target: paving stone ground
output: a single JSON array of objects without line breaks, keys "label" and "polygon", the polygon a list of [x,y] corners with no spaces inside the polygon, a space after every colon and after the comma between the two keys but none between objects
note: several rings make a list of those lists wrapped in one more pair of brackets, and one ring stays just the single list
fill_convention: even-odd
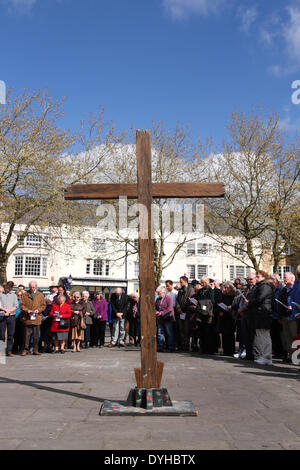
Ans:
[{"label": "paving stone ground", "polygon": [[135,385],[134,368],[139,366],[140,352],[134,348],[110,350],[106,348],[86,350],[76,354],[31,356],[7,358],[6,365],[0,365],[0,450],[26,449],[44,449],[131,450],[136,449],[151,450],[254,449],[300,449],[300,417],[299,366],[285,365],[276,360],[273,367],[262,367],[246,362],[220,356],[204,356],[186,353],[159,354],[159,360],[166,362],[162,386],[166,386],[173,400],[191,400],[199,411],[199,417],[99,417],[100,404],[105,400],[125,400],[130,389]]}]

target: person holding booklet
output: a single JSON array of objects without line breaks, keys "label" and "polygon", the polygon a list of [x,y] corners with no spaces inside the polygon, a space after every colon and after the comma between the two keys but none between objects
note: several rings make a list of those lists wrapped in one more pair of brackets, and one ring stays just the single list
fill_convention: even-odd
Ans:
[{"label": "person holding booklet", "polygon": [[295,280],[294,274],[290,272],[286,272],[284,275],[284,286],[281,291],[278,300],[279,307],[280,317],[282,323],[284,340],[285,340],[286,357],[284,358],[284,362],[290,363],[292,362],[291,357],[293,352],[292,345],[294,339],[297,334],[297,322],[291,302],[292,302],[292,293]]},{"label": "person holding booklet", "polygon": [[270,331],[272,323],[273,303],[275,288],[272,280],[266,272],[262,270],[258,270],[256,273],[256,285],[250,299],[245,300],[245,303],[252,318],[253,318],[255,333],[253,345],[253,350],[255,359],[254,362],[260,365],[272,365],[272,342],[270,334]]},{"label": "person holding booklet", "polygon": [[60,352],[63,354],[65,351],[65,344],[68,340],[69,330],[70,327],[71,309],[70,305],[66,301],[66,297],[63,295],[59,295],[56,300],[56,303],[54,303],[51,310],[49,314],[51,321],[51,325],[50,330],[52,334],[55,347],[54,353],[58,353]]},{"label": "person holding booklet", "polygon": [[24,326],[25,334],[24,349],[21,353],[21,356],[26,356],[29,351],[29,342],[32,333],[33,335],[33,355],[40,355],[39,350],[38,352],[40,326],[42,322],[42,312],[46,309],[46,304],[44,296],[41,292],[37,290],[37,282],[32,280],[29,284],[29,291],[23,293],[20,304],[21,316]]},{"label": "person holding booklet", "polygon": [[16,317],[16,311],[18,307],[18,300],[16,294],[12,290],[15,284],[11,281],[6,283],[4,292],[0,294],[0,340],[4,342],[6,331],[7,333],[7,344],[6,355],[12,358],[13,340],[15,331]]},{"label": "person holding booklet", "polygon": [[296,278],[291,295],[291,302],[292,312],[296,319],[297,323],[297,333],[299,336],[300,332],[300,264],[296,269],[295,278]]},{"label": "person holding booklet", "polygon": [[173,305],[172,298],[166,294],[166,288],[163,286],[157,289],[158,295],[155,305],[156,310],[157,326],[157,333],[158,341],[157,352],[163,352],[165,343],[166,344],[168,352],[173,352],[175,348],[174,342],[173,327],[173,322],[175,322],[175,318]]},{"label": "person holding booklet", "polygon": [[218,330],[222,337],[223,355],[226,356],[234,356],[235,350],[235,328],[236,324],[235,317],[235,313],[232,308],[233,303],[237,292],[235,287],[232,283],[228,281],[223,284],[222,289],[222,296],[221,301],[218,305],[219,309]]}]

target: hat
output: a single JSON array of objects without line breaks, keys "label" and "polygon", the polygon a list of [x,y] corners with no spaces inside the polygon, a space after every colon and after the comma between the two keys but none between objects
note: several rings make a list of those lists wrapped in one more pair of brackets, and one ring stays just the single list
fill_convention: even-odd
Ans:
[{"label": "hat", "polygon": [[196,280],[194,280],[190,283],[194,286],[201,283],[199,282],[201,281]]}]

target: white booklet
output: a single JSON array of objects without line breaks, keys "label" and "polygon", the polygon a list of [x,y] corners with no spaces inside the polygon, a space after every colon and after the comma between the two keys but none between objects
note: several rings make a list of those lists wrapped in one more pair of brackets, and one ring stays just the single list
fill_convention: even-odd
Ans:
[{"label": "white booklet", "polygon": [[289,307],[288,306],[284,304],[280,301],[277,299],[275,299],[277,303],[278,303],[282,306],[287,309],[289,309]]},{"label": "white booklet", "polygon": [[220,308],[226,311],[228,310],[228,306],[223,303],[218,303],[220,304],[217,304]]}]

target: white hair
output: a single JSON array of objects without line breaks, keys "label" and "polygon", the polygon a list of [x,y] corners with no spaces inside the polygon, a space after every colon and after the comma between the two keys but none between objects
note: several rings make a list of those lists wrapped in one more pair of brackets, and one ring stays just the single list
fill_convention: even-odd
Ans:
[{"label": "white hair", "polygon": [[83,295],[81,296],[87,295],[89,298],[90,294],[88,291],[83,291],[81,295]]},{"label": "white hair", "polygon": [[130,294],[130,297],[135,297],[139,298],[140,296],[138,292],[132,292],[134,293]]},{"label": "white hair", "polygon": [[165,286],[161,286],[157,288],[157,293],[162,292],[166,292],[166,287]]}]

